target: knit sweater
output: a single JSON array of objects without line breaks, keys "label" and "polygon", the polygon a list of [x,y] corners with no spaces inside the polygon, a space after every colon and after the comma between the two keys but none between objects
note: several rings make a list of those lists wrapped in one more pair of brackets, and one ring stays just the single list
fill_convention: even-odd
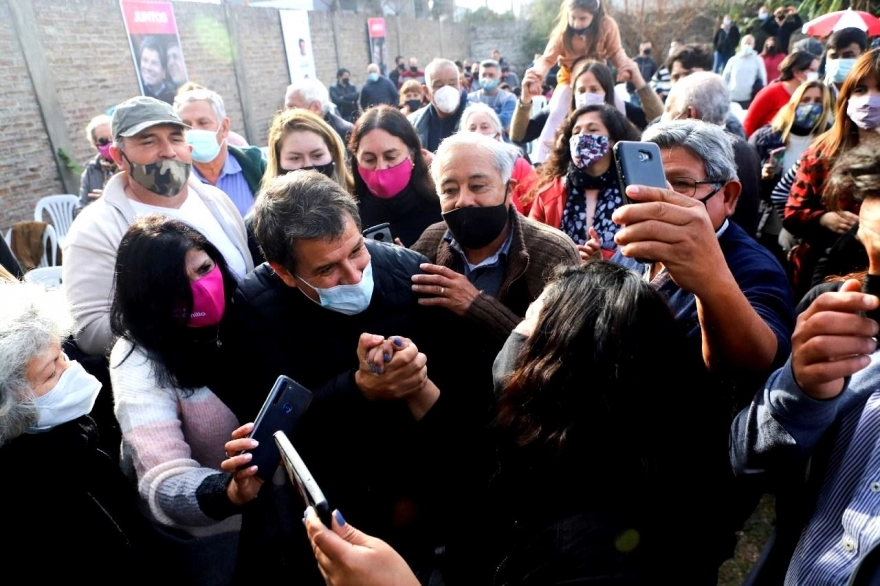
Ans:
[{"label": "knit sweater", "polygon": [[211,525],[230,513],[231,504],[225,496],[228,475],[218,469],[220,462],[225,459],[224,446],[240,423],[228,407],[208,387],[201,387],[188,396],[178,389],[159,386],[154,375],[152,362],[141,349],[133,349],[128,341],[120,339],[114,346],[110,358],[110,371],[116,414],[122,435],[122,468],[130,476],[136,477],[138,492],[157,521],[168,526],[191,527]]}]

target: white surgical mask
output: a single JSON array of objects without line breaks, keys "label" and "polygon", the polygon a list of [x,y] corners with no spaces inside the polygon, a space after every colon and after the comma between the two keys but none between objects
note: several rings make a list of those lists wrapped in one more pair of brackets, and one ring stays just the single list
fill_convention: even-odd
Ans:
[{"label": "white surgical mask", "polygon": [[298,276],[296,277],[315,291],[318,295],[320,300],[319,305],[329,310],[348,315],[360,314],[369,307],[374,289],[374,284],[371,261],[365,266],[360,283],[349,285],[339,285],[328,288],[317,288]]},{"label": "white surgical mask", "polygon": [[450,114],[456,111],[460,103],[460,91],[456,88],[448,85],[436,90],[433,94],[433,102],[436,108],[441,112],[445,114]]},{"label": "white surgical mask", "polygon": [[29,430],[30,434],[47,431],[56,426],[76,419],[91,412],[101,387],[100,381],[90,374],[77,361],[71,361],[67,368],[62,374],[55,386],[48,392],[34,399],[38,414],[37,424]]},{"label": "white surgical mask", "polygon": [[818,72],[814,71],[807,71],[806,74],[806,82],[809,82],[814,81],[818,79]]},{"label": "white surgical mask", "polygon": [[584,92],[575,95],[575,107],[578,109],[590,105],[598,105],[605,104],[605,95],[591,92]]}]

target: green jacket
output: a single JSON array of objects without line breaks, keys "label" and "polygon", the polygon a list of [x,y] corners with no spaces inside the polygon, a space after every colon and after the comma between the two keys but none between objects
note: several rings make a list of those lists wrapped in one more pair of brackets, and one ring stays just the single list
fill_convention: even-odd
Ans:
[{"label": "green jacket", "polygon": [[237,160],[241,167],[245,179],[254,198],[259,191],[261,181],[267,167],[267,162],[263,156],[259,147],[252,146],[248,147],[240,147],[228,145],[228,152]]}]

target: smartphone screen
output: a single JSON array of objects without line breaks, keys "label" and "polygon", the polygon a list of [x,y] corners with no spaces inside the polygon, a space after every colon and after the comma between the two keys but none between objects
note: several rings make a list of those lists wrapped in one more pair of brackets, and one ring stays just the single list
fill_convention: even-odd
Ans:
[{"label": "smartphone screen", "polygon": [[244,468],[254,465],[258,466],[257,476],[264,480],[269,480],[274,474],[281,460],[277,445],[273,440],[273,434],[278,431],[292,433],[298,421],[308,408],[312,398],[312,393],[300,384],[281,374],[276,381],[254,422],[254,427],[249,437],[259,441],[259,446],[251,450],[252,460],[240,468]]},{"label": "smartphone screen", "polygon": [[292,484],[296,487],[304,503],[308,506],[314,507],[324,526],[331,527],[331,509],[322,491],[300,456],[293,446],[286,434],[282,431],[278,431],[273,436]]}]

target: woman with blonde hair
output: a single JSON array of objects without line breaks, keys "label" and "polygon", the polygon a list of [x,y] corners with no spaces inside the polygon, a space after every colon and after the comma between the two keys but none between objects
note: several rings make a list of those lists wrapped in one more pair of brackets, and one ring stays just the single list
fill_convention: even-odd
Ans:
[{"label": "woman with blonde hair", "polygon": [[424,95],[421,83],[417,80],[408,80],[402,86],[399,93],[400,97],[399,107],[402,113],[407,116],[412,113],[420,109],[424,104]]},{"label": "woman with blonde hair", "polygon": [[276,115],[270,127],[268,135],[268,165],[262,181],[263,189],[274,178],[292,171],[302,169],[313,169],[334,180],[348,192],[352,192],[354,184],[346,163],[345,146],[334,130],[320,117],[306,109],[298,108],[283,111]]}]

